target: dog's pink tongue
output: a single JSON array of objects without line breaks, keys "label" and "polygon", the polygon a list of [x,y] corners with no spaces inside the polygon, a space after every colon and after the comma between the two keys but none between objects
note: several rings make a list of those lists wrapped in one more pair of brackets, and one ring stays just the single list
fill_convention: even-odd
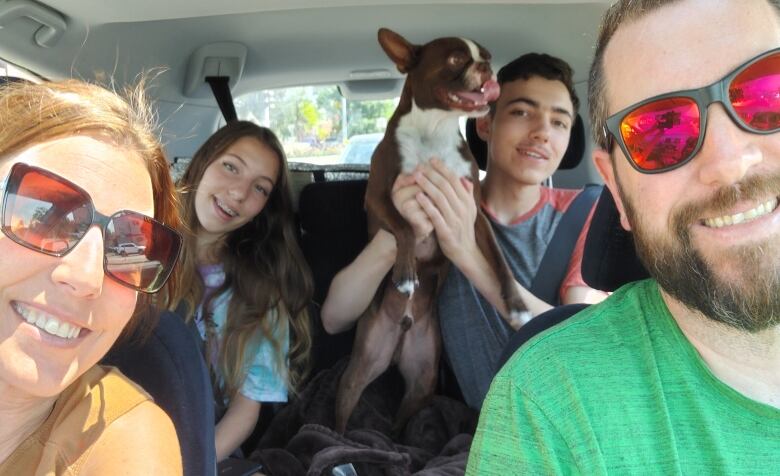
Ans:
[{"label": "dog's pink tongue", "polygon": [[468,100],[476,104],[486,104],[489,102],[495,101],[498,97],[500,92],[500,85],[493,79],[487,81],[483,84],[480,92],[461,92],[455,93],[460,97]]},{"label": "dog's pink tongue", "polygon": [[498,82],[492,79],[485,82],[482,87],[486,102],[490,102],[494,101],[499,97],[500,91],[500,86]]}]

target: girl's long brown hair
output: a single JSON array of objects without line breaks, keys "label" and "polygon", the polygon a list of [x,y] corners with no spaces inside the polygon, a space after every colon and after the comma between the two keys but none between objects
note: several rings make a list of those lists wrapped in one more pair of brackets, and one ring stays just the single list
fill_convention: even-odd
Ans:
[{"label": "girl's long brown hair", "polygon": [[[286,158],[282,145],[272,131],[247,121],[234,121],[218,130],[196,152],[183,176],[178,182],[183,221],[192,231],[185,236],[182,257],[178,269],[181,287],[172,301],[172,307],[186,302],[186,319],[190,322],[203,298],[205,286],[197,269],[197,237],[200,227],[195,210],[195,192],[207,167],[224,153],[236,141],[245,137],[255,138],[275,152],[280,162],[278,179],[263,210],[251,221],[224,237],[216,251],[226,275],[225,284],[211,296],[217,296],[228,289],[233,290],[216,366],[224,379],[226,395],[232,397],[241,386],[250,362],[245,353],[261,337],[270,340],[275,351],[275,368],[285,376],[291,391],[306,376],[311,342],[310,324],[307,309],[313,294],[313,283],[310,270],[297,243],[291,191]],[[285,357],[282,345],[288,334],[274,331],[290,328],[289,356]],[[285,372],[285,360],[289,357],[289,372]],[[274,307],[278,310],[275,316],[270,312]],[[206,302],[203,309],[207,309],[211,302]]]}]

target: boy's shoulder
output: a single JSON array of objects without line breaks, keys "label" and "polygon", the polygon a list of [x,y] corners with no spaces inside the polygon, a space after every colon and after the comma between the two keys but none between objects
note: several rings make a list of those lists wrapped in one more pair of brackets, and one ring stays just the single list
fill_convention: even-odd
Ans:
[{"label": "boy's shoulder", "polygon": [[557,212],[565,212],[576,198],[584,189],[572,189],[541,186],[541,201],[551,205]]}]

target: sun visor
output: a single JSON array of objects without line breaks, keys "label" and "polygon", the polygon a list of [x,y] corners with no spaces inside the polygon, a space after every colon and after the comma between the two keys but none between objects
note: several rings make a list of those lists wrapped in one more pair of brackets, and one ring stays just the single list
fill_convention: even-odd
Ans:
[{"label": "sun visor", "polygon": [[357,79],[344,81],[337,86],[342,96],[349,100],[363,100],[386,99],[392,98],[400,96],[404,82],[404,78],[386,78],[382,79]]},{"label": "sun visor", "polygon": [[205,77],[228,77],[231,91],[235,87],[241,77],[245,64],[247,53],[247,47],[241,43],[229,42],[220,42],[201,46],[190,55],[183,90],[184,95],[191,98],[209,98],[213,95],[206,81]]}]

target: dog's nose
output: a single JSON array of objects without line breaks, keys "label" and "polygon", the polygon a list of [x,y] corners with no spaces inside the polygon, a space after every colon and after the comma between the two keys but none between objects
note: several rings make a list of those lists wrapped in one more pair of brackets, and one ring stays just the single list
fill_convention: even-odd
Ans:
[{"label": "dog's nose", "polygon": [[492,72],[490,66],[490,64],[486,62],[482,62],[477,65],[477,71],[484,74],[491,74]]}]

